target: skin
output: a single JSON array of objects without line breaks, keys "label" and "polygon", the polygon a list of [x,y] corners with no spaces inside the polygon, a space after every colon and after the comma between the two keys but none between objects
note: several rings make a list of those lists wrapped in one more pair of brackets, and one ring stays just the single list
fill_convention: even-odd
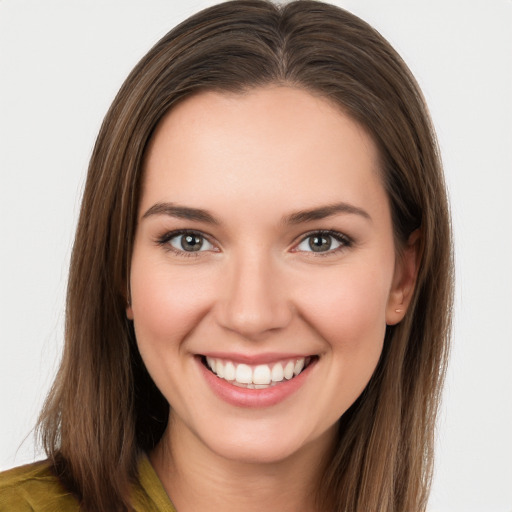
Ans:
[{"label": "skin", "polygon": [[[207,510],[314,511],[313,492],[334,441],[335,423],[366,387],[381,354],[386,324],[394,324],[403,319],[414,283],[417,254],[414,239],[403,249],[403,257],[397,259],[388,199],[380,179],[376,146],[363,129],[329,102],[299,89],[278,86],[260,88],[241,94],[205,92],[185,100],[165,116],[152,139],[148,151],[130,276],[131,302],[126,314],[133,320],[140,352],[154,381],[172,406],[170,427],[150,458],[165,488],[180,512]],[[260,408],[238,407],[219,398],[205,382],[197,356],[212,351],[253,356],[277,353],[311,354],[318,357],[299,390],[277,404]],[[313,253],[307,237],[319,229],[342,233],[350,242],[331,240],[333,250]],[[178,237],[162,239],[173,230],[191,230],[205,235],[202,251],[184,252]],[[341,203],[355,211],[337,211],[318,219],[290,218],[295,213]],[[154,207],[163,203],[205,210],[216,219],[176,217],[177,212]]]}]

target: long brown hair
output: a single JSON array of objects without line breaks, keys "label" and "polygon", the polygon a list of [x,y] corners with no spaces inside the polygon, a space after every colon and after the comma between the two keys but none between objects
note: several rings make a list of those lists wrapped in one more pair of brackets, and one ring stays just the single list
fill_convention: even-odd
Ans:
[{"label": "long brown hair", "polygon": [[398,326],[388,326],[381,360],[365,391],[339,421],[338,442],[317,493],[320,510],[351,512],[417,512],[425,509],[432,470],[434,425],[448,352],[452,294],[452,252],[448,204],[436,140],[421,92],[406,65],[381,35],[357,17],[337,7],[314,1],[295,1],[281,7],[263,0],[236,0],[211,7],[191,17],[163,37],[136,66],[120,90],[104,120],[91,159],[72,256],[67,297],[65,347],[60,370],[39,419],[39,432],[50,460],[64,484],[79,497],[83,510],[108,511],[130,509],[128,486],[137,476],[137,460],[141,450],[151,450],[162,437],[168,420],[169,406],[150,378],[139,355],[133,329],[125,314],[129,272],[145,149],[159,121],[178,101],[202,90],[237,91],[276,83],[299,87],[333,101],[369,132],[380,151],[382,178],[389,197],[398,251],[413,230],[421,227],[421,263],[413,300],[404,320]]}]

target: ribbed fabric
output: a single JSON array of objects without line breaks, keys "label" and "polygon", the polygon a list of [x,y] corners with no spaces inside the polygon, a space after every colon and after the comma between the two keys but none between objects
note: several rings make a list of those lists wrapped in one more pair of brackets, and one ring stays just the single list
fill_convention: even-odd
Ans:
[{"label": "ribbed fabric", "polygon": [[[16,468],[0,473],[0,512],[79,512],[79,504],[75,497],[68,492],[51,472],[49,465],[45,460]],[[139,481],[130,491],[134,512],[176,512],[147,457],[144,454],[139,463]]]}]

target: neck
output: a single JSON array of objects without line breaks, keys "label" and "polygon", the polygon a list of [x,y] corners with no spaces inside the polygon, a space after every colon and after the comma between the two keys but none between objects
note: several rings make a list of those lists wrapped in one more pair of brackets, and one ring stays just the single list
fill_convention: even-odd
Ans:
[{"label": "neck", "polygon": [[268,462],[243,461],[228,459],[212,451],[190,431],[170,421],[170,426],[159,444],[150,455],[151,461],[166,491],[178,512],[201,512],[208,510],[259,512],[311,512],[317,510],[315,496],[327,457],[331,452],[333,432],[327,432],[321,438],[310,443],[283,460]]}]

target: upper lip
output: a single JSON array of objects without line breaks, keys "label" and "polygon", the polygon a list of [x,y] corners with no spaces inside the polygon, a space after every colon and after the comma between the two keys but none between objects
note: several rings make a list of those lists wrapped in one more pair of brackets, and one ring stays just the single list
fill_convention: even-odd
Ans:
[{"label": "upper lip", "polygon": [[284,360],[299,359],[308,357],[312,357],[316,354],[304,353],[278,352],[254,354],[247,354],[227,352],[216,352],[210,351],[197,355],[218,359],[222,359],[232,361],[232,362],[243,363],[250,365],[267,364]]}]

